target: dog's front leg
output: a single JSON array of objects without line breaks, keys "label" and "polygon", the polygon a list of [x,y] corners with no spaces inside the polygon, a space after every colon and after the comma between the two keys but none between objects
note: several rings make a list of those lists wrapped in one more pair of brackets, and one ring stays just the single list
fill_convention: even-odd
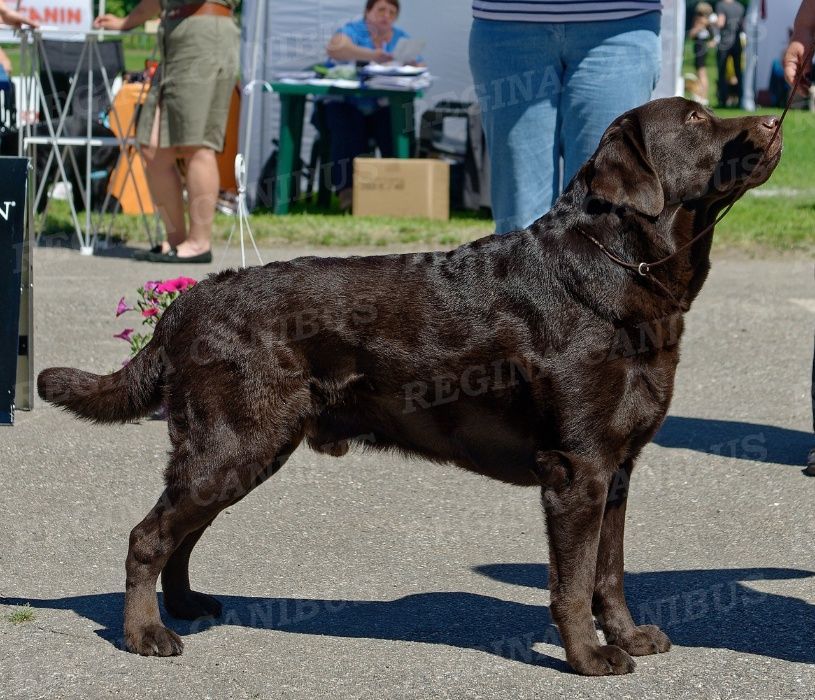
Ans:
[{"label": "dog's front leg", "polygon": [[671,645],[670,639],[655,625],[635,626],[625,599],[623,582],[624,576],[624,527],[629,483],[634,464],[630,459],[620,467],[611,480],[600,535],[592,609],[601,625],[607,642],[619,646],[633,656],[639,656],[665,652],[669,650]]},{"label": "dog's front leg", "polygon": [[537,460],[549,540],[551,611],[562,637],[568,661],[574,670],[585,675],[629,674],[636,666],[628,653],[615,645],[601,646],[597,638],[591,608],[592,595],[595,587],[595,573],[601,528],[608,489],[608,472],[602,473],[598,466],[569,454],[549,452],[540,453]]}]

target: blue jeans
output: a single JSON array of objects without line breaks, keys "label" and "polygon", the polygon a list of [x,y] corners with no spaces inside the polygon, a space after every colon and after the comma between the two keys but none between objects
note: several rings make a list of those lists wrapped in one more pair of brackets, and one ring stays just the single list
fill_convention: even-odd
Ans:
[{"label": "blue jeans", "polygon": [[491,161],[492,206],[498,234],[528,226],[548,210],[583,163],[593,154],[606,127],[620,114],[648,101],[658,80],[661,60],[660,13],[653,12],[626,20],[571,23],[508,22],[474,19],[470,36],[470,62]]}]

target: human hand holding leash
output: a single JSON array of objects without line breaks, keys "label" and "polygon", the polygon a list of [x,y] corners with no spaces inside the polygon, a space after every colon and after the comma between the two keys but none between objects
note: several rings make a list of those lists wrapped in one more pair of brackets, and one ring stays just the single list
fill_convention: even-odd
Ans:
[{"label": "human hand holding leash", "polygon": [[811,86],[811,78],[807,71],[812,66],[813,49],[815,49],[815,0],[803,0],[796,17],[791,38],[783,59],[784,72],[787,83],[793,86],[797,83],[796,93],[806,96]]}]

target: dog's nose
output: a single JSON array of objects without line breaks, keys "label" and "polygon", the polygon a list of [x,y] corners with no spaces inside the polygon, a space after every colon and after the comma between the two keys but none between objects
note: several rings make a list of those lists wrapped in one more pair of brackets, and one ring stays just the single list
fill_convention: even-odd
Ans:
[{"label": "dog's nose", "polygon": [[768,129],[774,130],[778,127],[779,121],[778,117],[766,115],[762,118],[761,125]]}]

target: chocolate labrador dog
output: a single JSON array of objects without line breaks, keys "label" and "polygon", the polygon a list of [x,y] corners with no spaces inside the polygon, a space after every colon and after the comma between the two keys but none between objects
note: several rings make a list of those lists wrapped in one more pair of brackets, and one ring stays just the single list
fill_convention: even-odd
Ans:
[{"label": "chocolate labrador dog", "polygon": [[[126,649],[145,655],[181,654],[182,639],[162,624],[155,588],[160,574],[168,614],[185,620],[220,613],[218,600],[190,589],[188,566],[192,549],[218,514],[275,473],[304,438],[313,449],[339,456],[354,442],[452,464],[508,483],[541,488],[549,539],[551,610],[573,670],[590,675],[629,673],[635,667],[631,657],[668,651],[671,641],[657,626],[634,624],[623,592],[623,534],[628,482],[637,456],[661,425],[671,399],[684,315],[709,272],[710,234],[682,249],[746,188],[766,182],[780,158],[781,140],[770,141],[779,120],[765,116],[721,120],[694,102],[673,98],[654,101],[618,117],[552,210],[524,231],[480,239],[448,252],[342,258],[306,258],[214,274],[175,301],[165,312],[149,345],[126,367],[107,377],[67,368],[46,369],[38,377],[39,396],[86,418],[100,423],[132,421],[165,403],[172,449],[166,472],[166,488],[155,507],[131,533],[126,568],[124,635]],[[609,257],[635,265],[677,254],[649,274],[640,274]],[[604,631],[606,646],[597,641],[595,617]]]}]

